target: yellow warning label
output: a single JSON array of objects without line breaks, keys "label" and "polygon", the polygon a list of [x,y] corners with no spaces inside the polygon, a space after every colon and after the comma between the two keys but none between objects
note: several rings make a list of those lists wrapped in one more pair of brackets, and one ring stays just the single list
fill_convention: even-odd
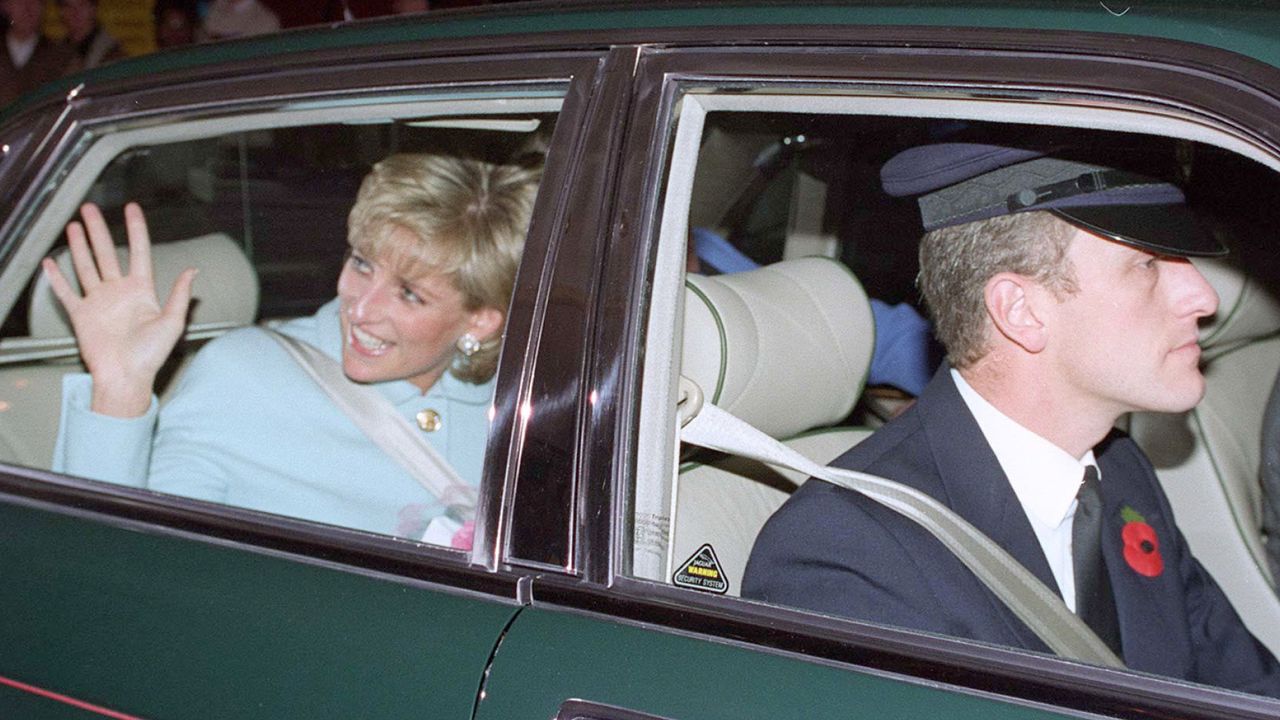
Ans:
[{"label": "yellow warning label", "polygon": [[713,548],[710,544],[704,544],[694,554],[678,567],[672,578],[673,583],[678,586],[720,594],[727,592],[729,585],[728,578],[724,576]]}]

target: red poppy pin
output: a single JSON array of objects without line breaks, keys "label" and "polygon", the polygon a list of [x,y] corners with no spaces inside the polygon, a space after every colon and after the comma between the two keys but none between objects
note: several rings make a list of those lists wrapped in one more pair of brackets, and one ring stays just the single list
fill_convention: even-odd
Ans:
[{"label": "red poppy pin", "polygon": [[1144,517],[1130,507],[1125,506],[1121,513],[1125,523],[1122,529],[1123,555],[1128,565],[1136,572],[1146,577],[1156,577],[1162,573],[1164,565],[1159,549],[1159,541],[1155,530],[1146,522]]}]

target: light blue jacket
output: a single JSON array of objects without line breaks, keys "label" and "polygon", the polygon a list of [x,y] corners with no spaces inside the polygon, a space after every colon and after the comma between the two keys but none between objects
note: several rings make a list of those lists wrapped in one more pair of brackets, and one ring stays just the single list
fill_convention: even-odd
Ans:
[{"label": "light blue jacket", "polygon": [[[270,336],[255,328],[243,328],[213,340],[198,352],[163,408],[153,399],[151,409],[140,418],[118,419],[90,412],[91,380],[87,374],[69,375],[64,381],[61,421],[52,465],[55,471],[321,522],[419,539],[430,520],[445,511],[431,494],[365,437]],[[479,485],[493,384],[467,384],[446,373],[425,395],[408,380],[374,385],[412,424],[418,411],[432,408],[444,419],[441,429],[424,435],[469,485]],[[307,342],[336,359],[340,357],[342,339],[336,299],[309,317],[290,321],[278,329]]]}]

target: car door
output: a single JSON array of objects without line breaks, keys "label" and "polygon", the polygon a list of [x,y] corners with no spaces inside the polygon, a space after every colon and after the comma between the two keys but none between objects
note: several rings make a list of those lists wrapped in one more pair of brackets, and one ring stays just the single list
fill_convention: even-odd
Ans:
[{"label": "car door", "polygon": [[[1126,64],[1124,73],[1107,72],[1117,52],[1109,38],[987,31],[754,28],[768,43],[735,47],[697,46],[688,33],[639,49],[624,149],[616,174],[611,233],[588,332],[592,349],[585,382],[570,373],[550,398],[576,403],[579,443],[556,454],[564,461],[557,497],[577,514],[556,536],[544,535],[549,526],[515,508],[507,549],[511,566],[548,570],[531,581],[531,605],[505,634],[485,682],[477,718],[548,717],[566,718],[965,717],[1168,716],[1187,717],[1265,717],[1275,713],[1275,702],[1149,676],[1105,670],[1030,653],[735,599],[739,578],[726,573],[724,583],[680,584],[680,570],[726,538],[709,535],[677,544],[683,507],[679,481],[689,466],[721,459],[688,460],[677,430],[683,280],[693,224],[720,222],[778,144],[840,138],[867,143],[887,158],[896,143],[929,141],[930,133],[966,126],[989,132],[1108,130],[1090,139],[1141,145],[1173,136],[1207,154],[1222,150],[1243,164],[1266,163],[1266,183],[1274,183],[1278,155],[1271,121],[1258,122],[1277,101],[1276,89],[1244,96],[1230,90],[1235,81],[1207,78],[1184,66],[1204,67],[1206,48],[1145,42],[1161,62]],[[773,218],[781,227],[770,263],[796,253],[840,255],[830,210],[859,209],[819,167],[850,148],[821,144],[796,171]],[[849,260],[869,290],[900,299],[913,275],[914,247],[895,247],[875,232],[897,221],[892,207],[872,206],[863,254]],[[720,147],[738,148],[717,174],[700,177],[714,129],[732,135]],[[1248,122],[1213,124],[1220,133],[1199,134],[1207,117],[1249,118]],[[1275,69],[1257,66],[1258,83],[1275,82]],[[780,397],[762,412],[794,412]],[[728,502],[707,512],[735,513],[740,507]],[[713,552],[702,568],[723,569]],[[590,246],[597,238],[566,236]],[[804,212],[817,196],[819,213]]]},{"label": "car door", "polygon": [[[58,379],[78,367],[71,337],[38,338],[30,313],[37,260],[50,250],[77,204],[90,199],[114,214],[122,201],[140,198],[151,214],[157,247],[207,233],[232,237],[261,283],[261,308],[247,322],[300,316],[332,294],[336,265],[343,258],[346,209],[366,165],[387,152],[468,146],[475,152],[508,153],[529,146],[547,159],[516,297],[537,295],[563,225],[562,208],[579,175],[582,119],[596,98],[601,55],[590,51],[467,56],[467,41],[400,44],[393,50],[353,33],[331,50],[279,56],[264,42],[255,57],[174,71],[142,61],[131,78],[93,85],[10,118],[3,130],[3,305],[8,309],[1,373],[6,376],[4,466],[0,476],[0,568],[5,619],[0,631],[0,714],[16,717],[471,717],[483,673],[499,639],[524,602],[523,574],[496,567],[494,533],[505,502],[514,422],[500,417],[489,437],[475,550],[466,552],[334,525],[54,474],[44,456],[57,426]],[[527,314],[513,311],[494,404],[506,409],[526,381],[523,360],[536,335]],[[184,346],[227,329],[224,321],[201,323],[198,308]]]}]

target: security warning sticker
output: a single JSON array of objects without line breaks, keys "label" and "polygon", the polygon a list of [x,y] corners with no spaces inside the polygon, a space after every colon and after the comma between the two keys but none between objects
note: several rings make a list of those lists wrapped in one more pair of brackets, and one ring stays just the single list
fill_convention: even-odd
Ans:
[{"label": "security warning sticker", "polygon": [[689,558],[681,564],[673,576],[673,583],[678,586],[720,594],[727,592],[730,580],[724,574],[711,544],[704,544]]}]

